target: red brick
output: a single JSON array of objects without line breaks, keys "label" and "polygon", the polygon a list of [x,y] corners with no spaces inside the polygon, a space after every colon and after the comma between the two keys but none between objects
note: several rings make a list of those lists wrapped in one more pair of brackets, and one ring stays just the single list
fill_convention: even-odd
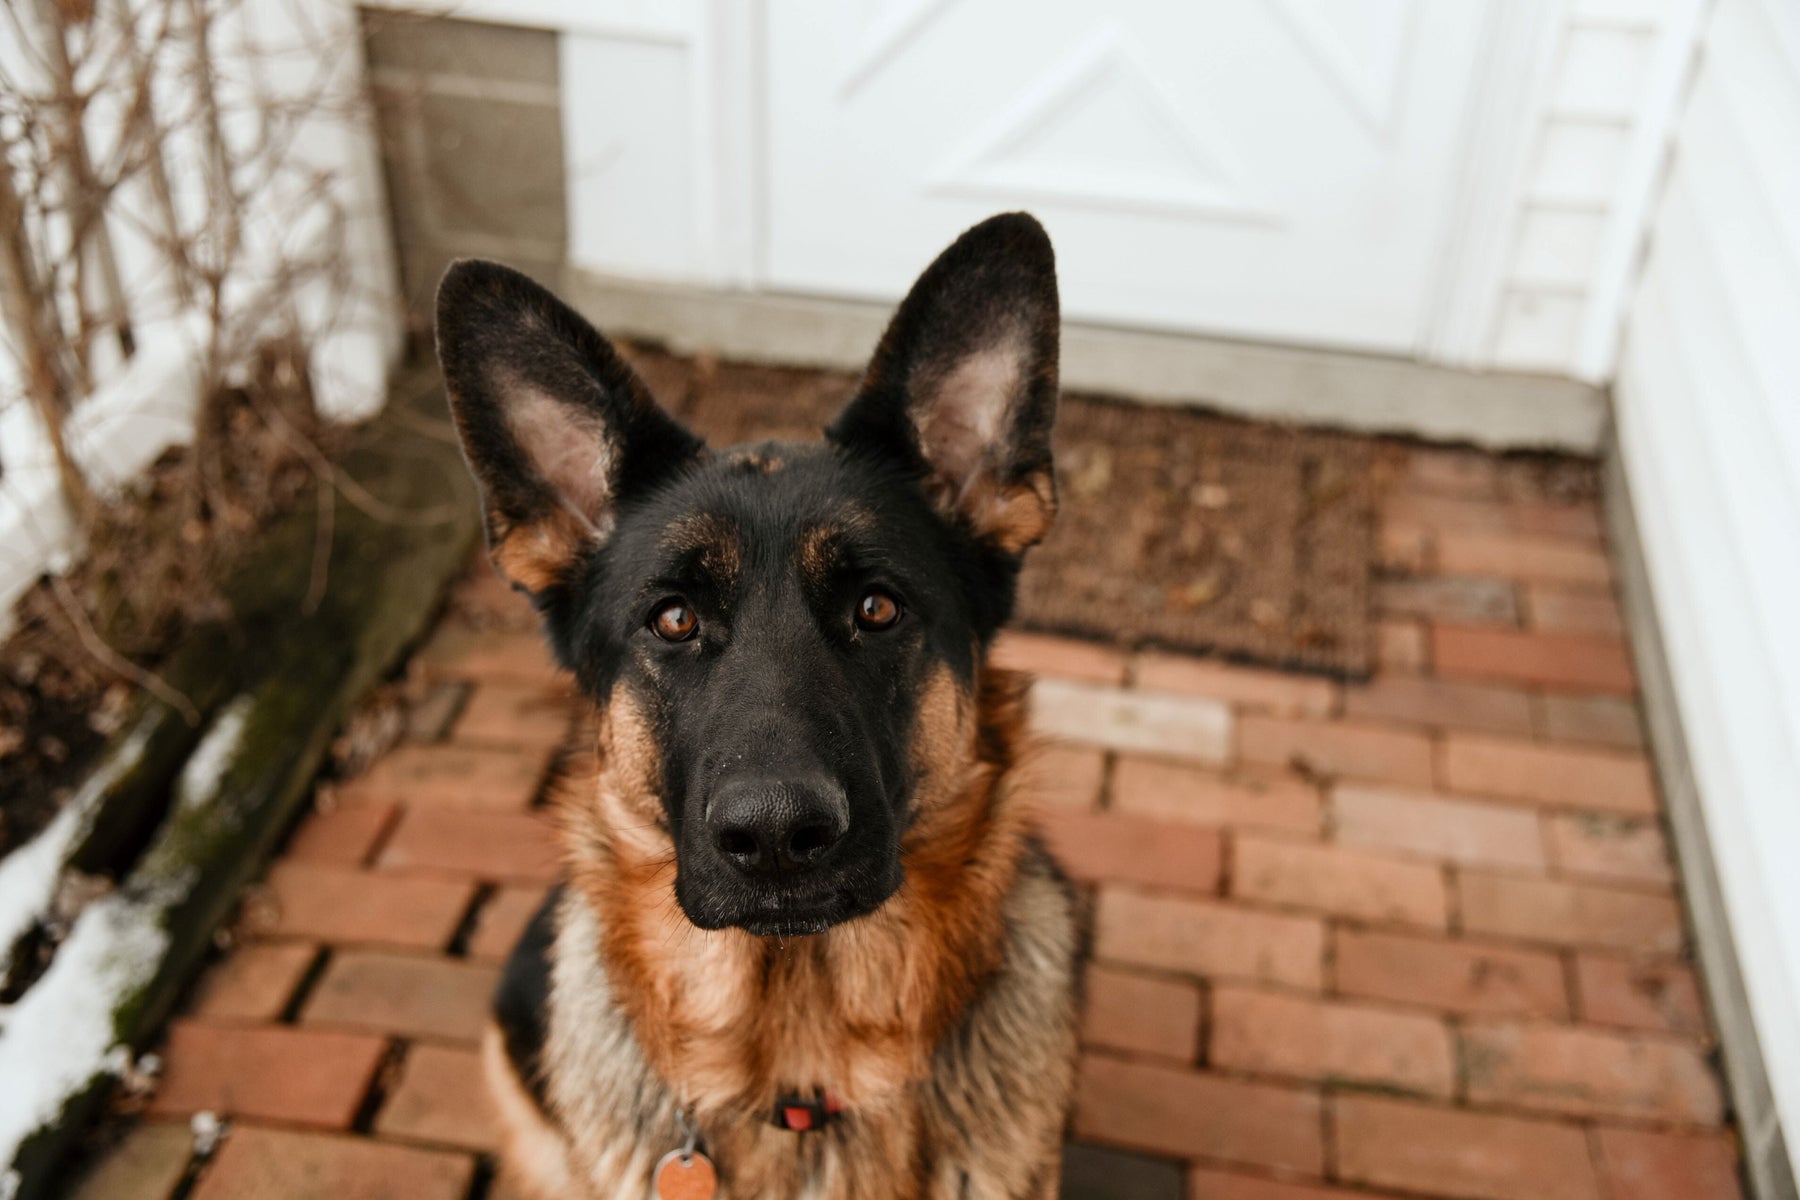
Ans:
[{"label": "red brick", "polygon": [[1235,666],[1208,659],[1147,652],[1137,658],[1134,683],[1140,689],[1206,696],[1246,709],[1291,716],[1329,716],[1336,703],[1336,687],[1330,680],[1297,674]]},{"label": "red brick", "polygon": [[539,689],[558,688],[567,691],[572,687],[568,676],[555,662],[543,637],[535,632],[506,633],[489,630],[473,630],[446,622],[419,656],[430,679],[466,679]]},{"label": "red brick", "polygon": [[1341,1095],[1334,1100],[1337,1173],[1344,1181],[1469,1200],[1600,1200],[1601,1194],[1584,1132],[1566,1123],[1453,1110],[1415,1102],[1371,1096]]},{"label": "red brick", "polygon": [[369,772],[338,787],[338,803],[345,807],[398,804],[520,811],[530,805],[547,769],[552,752],[544,747],[496,748],[448,744],[402,746],[378,761]]},{"label": "red brick", "polygon": [[1530,583],[1525,589],[1525,611],[1529,627],[1548,631],[1620,637],[1625,633],[1623,620],[1611,590]]},{"label": "red brick", "polygon": [[1671,884],[1674,880],[1674,870],[1662,831],[1654,821],[1627,818],[1611,814],[1560,813],[1543,816],[1552,862],[1561,873],[1573,876],[1651,884]]},{"label": "red brick", "polygon": [[1637,684],[1629,650],[1623,641],[1612,638],[1464,626],[1438,625],[1433,628],[1433,661],[1441,676],[1514,681],[1535,686],[1634,696]]},{"label": "red brick", "polygon": [[1737,1200],[1741,1196],[1736,1153],[1728,1136],[1721,1134],[1691,1134],[1601,1127],[1597,1132],[1601,1158],[1614,1200]]},{"label": "red brick", "polygon": [[272,1021],[281,1014],[318,953],[310,944],[249,942],[239,945],[224,959],[201,977],[194,1006],[195,1016],[215,1020]]},{"label": "red brick", "polygon": [[1461,1037],[1468,1098],[1475,1103],[1501,1104],[1581,1116],[1608,1115],[1647,1120],[1712,1125],[1723,1119],[1723,1096],[1718,1079],[1697,1046],[1680,1040],[1558,1025],[1475,1024],[1463,1027]]},{"label": "red brick", "polygon": [[1193,1062],[1198,1055],[1201,1018],[1201,992],[1193,985],[1093,964],[1087,969],[1082,1038],[1086,1045]]},{"label": "red brick", "polygon": [[348,809],[340,806],[330,811],[316,811],[308,815],[295,831],[282,856],[289,860],[354,866],[366,862],[396,819],[397,809],[385,806]]},{"label": "red brick", "polygon": [[1531,701],[1527,693],[1505,686],[1390,675],[1377,678],[1369,684],[1345,689],[1345,716],[1438,728],[1461,728],[1529,736],[1532,730]]},{"label": "red brick", "polygon": [[1062,741],[1192,760],[1223,762],[1231,756],[1233,712],[1227,705],[1203,698],[1119,688],[1053,678],[1041,680],[1032,688],[1031,725],[1037,734]]},{"label": "red brick", "polygon": [[1422,526],[1394,520],[1384,516],[1380,524],[1376,553],[1377,569],[1385,575],[1425,573],[1430,567],[1434,556],[1431,532]]},{"label": "red brick", "polygon": [[1038,818],[1053,856],[1075,880],[1082,882],[1130,882],[1149,886],[1212,893],[1218,890],[1221,857],[1220,836],[1216,831],[1111,812],[1099,813],[1045,809]]},{"label": "red brick", "polygon": [[1597,505],[1592,502],[1565,503],[1543,500],[1512,499],[1506,505],[1508,527],[1515,532],[1583,541],[1597,545],[1605,539],[1603,525]]},{"label": "red brick", "polygon": [[1455,532],[1508,532],[1511,528],[1509,506],[1496,498],[1477,499],[1427,495],[1414,492],[1399,492],[1388,496],[1382,507],[1383,524],[1410,525],[1432,530]]},{"label": "red brick", "polygon": [[309,1025],[322,1025],[449,1041],[474,1042],[479,1036],[499,973],[493,966],[443,958],[421,958],[366,951],[337,952],[307,1002],[301,1018]]},{"label": "red brick", "polygon": [[1096,956],[1113,961],[1199,975],[1231,977],[1317,989],[1321,982],[1325,926],[1314,918],[1257,912],[1205,900],[1148,896],[1118,888],[1101,889],[1096,920]]},{"label": "red brick", "polygon": [[488,683],[474,689],[453,729],[453,737],[460,743],[476,743],[495,746],[551,749],[560,745],[568,735],[573,713],[572,705],[567,695],[559,690]]},{"label": "red brick", "polygon": [[1413,1004],[1469,1015],[1504,1015],[1559,1018],[1568,1016],[1567,994],[1560,961],[1549,953],[1432,937],[1343,929],[1336,933],[1334,962],[1336,990],[1345,995]]},{"label": "red brick", "polygon": [[170,1200],[187,1171],[193,1151],[194,1136],[185,1122],[144,1122],[135,1125],[74,1180],[64,1179],[65,1190],[58,1193],[67,1200]]},{"label": "red brick", "polygon": [[160,1115],[213,1111],[218,1114],[329,1128],[349,1128],[385,1052],[383,1038],[276,1025],[249,1027],[179,1019],[171,1025],[164,1057],[165,1068],[149,1112]]},{"label": "red brick", "polygon": [[1022,791],[1040,806],[1091,810],[1099,806],[1105,771],[1105,751],[1095,748],[1051,744],[1038,747],[1025,759],[1021,767],[1020,784]]},{"label": "red brick", "polygon": [[1384,617],[1376,622],[1376,656],[1378,668],[1383,672],[1418,673],[1427,670],[1430,664],[1428,642],[1425,625],[1418,621]]},{"label": "red brick", "polygon": [[472,959],[504,962],[545,900],[546,889],[539,887],[504,887],[497,890],[479,910],[466,950]]},{"label": "red brick", "polygon": [[1385,617],[1403,617],[1460,624],[1515,626],[1519,620],[1515,584],[1503,579],[1435,575],[1410,578],[1380,580],[1375,587],[1376,612]]},{"label": "red brick", "polygon": [[1051,676],[1105,684],[1122,684],[1125,679],[1127,658],[1121,650],[1098,643],[1007,629],[995,640],[988,662],[1003,669],[1021,671],[1040,676]]},{"label": "red brick", "polygon": [[403,1196],[410,1200],[460,1200],[471,1185],[475,1161],[468,1155],[383,1143],[367,1139],[240,1126],[225,1139],[214,1163],[206,1172],[194,1194],[196,1200],[388,1200]]},{"label": "red brick", "polygon": [[1321,1185],[1284,1182],[1256,1176],[1235,1174],[1207,1167],[1196,1167],[1189,1174],[1187,1200],[1397,1200],[1389,1193],[1376,1193],[1363,1190],[1350,1190]]},{"label": "red brick", "polygon": [[1460,532],[1437,538],[1438,565],[1445,573],[1495,576],[1527,582],[1608,585],[1612,577],[1609,560],[1600,548],[1563,539],[1523,534]]},{"label": "red brick", "polygon": [[1330,721],[1306,721],[1251,715],[1239,720],[1238,753],[1247,761],[1281,766],[1292,765],[1314,775],[1382,780],[1425,786],[1432,780],[1431,743],[1426,735],[1417,731],[1380,725]]},{"label": "red brick", "polygon": [[428,684],[424,693],[410,703],[406,716],[406,739],[411,742],[440,743],[446,739],[468,696],[471,683],[448,681]]},{"label": "red brick", "polygon": [[451,606],[455,612],[469,619],[469,623],[480,629],[499,627],[517,632],[536,630],[539,619],[528,598],[500,576],[490,563],[483,561],[476,564],[453,592]]},{"label": "red brick", "polygon": [[1582,1019],[1593,1023],[1701,1036],[1707,1033],[1706,1012],[1695,975],[1688,965],[1665,960],[1635,959],[1584,953],[1576,958],[1576,988]]},{"label": "red brick", "polygon": [[1643,735],[1637,707],[1633,702],[1612,697],[1552,693],[1538,695],[1534,701],[1536,727],[1540,736],[1550,740],[1588,743],[1634,750],[1643,747]]},{"label": "red brick", "polygon": [[1404,493],[1391,496],[1383,507],[1383,522],[1450,533],[1519,534],[1541,538],[1564,539],[1596,547],[1602,541],[1602,528],[1595,506],[1589,503],[1565,503],[1532,499],[1472,499]]},{"label": "red brick", "polygon": [[422,878],[407,878],[333,865],[281,861],[272,867],[266,883],[275,914],[273,933],[333,943],[375,943],[429,949],[445,948],[473,899],[475,885]]},{"label": "red brick", "polygon": [[1315,786],[1277,772],[1239,772],[1228,778],[1203,768],[1133,755],[1122,755],[1114,766],[1111,807],[1120,811],[1202,825],[1263,828],[1316,835],[1321,827],[1322,804]]},{"label": "red brick", "polygon": [[380,868],[498,881],[553,882],[557,873],[558,854],[549,820],[540,813],[498,813],[434,809],[408,811],[377,860]]},{"label": "red brick", "polygon": [[479,1051],[420,1044],[408,1049],[398,1082],[375,1120],[375,1131],[383,1136],[492,1152],[499,1150],[499,1120],[490,1103]]},{"label": "red brick", "polygon": [[1267,903],[1301,907],[1374,921],[1393,921],[1443,929],[1447,921],[1446,892],[1442,873],[1436,866],[1380,856],[1330,845],[1279,840],[1258,835],[1242,835],[1234,843],[1234,862],[1230,889],[1234,896]]},{"label": "red brick", "polygon": [[1446,739],[1443,756],[1443,785],[1455,791],[1600,811],[1650,816],[1658,813],[1657,793],[1649,765],[1641,755],[1453,733]]},{"label": "red brick", "polygon": [[1679,907],[1670,896],[1567,881],[1525,878],[1465,870],[1458,875],[1462,926],[1470,933],[1517,938],[1568,946],[1596,947],[1643,953],[1671,954],[1680,950],[1684,939]]},{"label": "red brick", "polygon": [[1371,1086],[1448,1097],[1454,1086],[1454,1055],[1449,1031],[1441,1019],[1366,1006],[1222,985],[1212,991],[1208,1064],[1225,1069],[1343,1084]]},{"label": "red brick", "polygon": [[1537,813],[1515,806],[1457,799],[1426,793],[1348,784],[1333,788],[1331,806],[1332,827],[1338,841],[1347,845],[1415,854],[1454,862],[1542,869],[1545,861]]},{"label": "red brick", "polygon": [[1316,1173],[1322,1171],[1323,1155],[1319,1100],[1314,1093],[1297,1089],[1225,1079],[1188,1070],[1085,1056],[1082,1062],[1074,1124],[1080,1136],[1154,1152]]},{"label": "red brick", "polygon": [[1487,453],[1471,450],[1420,447],[1411,449],[1407,456],[1407,487],[1424,493],[1472,498],[1489,498],[1497,494],[1499,460]]}]

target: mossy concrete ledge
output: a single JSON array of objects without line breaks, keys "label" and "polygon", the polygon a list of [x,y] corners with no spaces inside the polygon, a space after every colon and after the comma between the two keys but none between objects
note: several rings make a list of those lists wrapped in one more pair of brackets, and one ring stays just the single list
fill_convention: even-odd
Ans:
[{"label": "mossy concrete ledge", "polygon": [[319,555],[322,505],[308,502],[269,530],[224,586],[235,616],[228,625],[199,630],[164,668],[203,716],[197,724],[147,699],[103,760],[105,773],[63,845],[62,865],[110,874],[118,886],[85,908],[44,972],[0,1018],[0,1200],[55,1195],[58,1167],[71,1140],[94,1114],[132,1055],[154,1039],[205,953],[210,938],[295,817],[339,725],[420,636],[479,533],[475,500],[439,397],[434,393],[400,401],[365,428],[341,466],[376,502],[351,505],[340,494],[332,508],[328,556]]}]

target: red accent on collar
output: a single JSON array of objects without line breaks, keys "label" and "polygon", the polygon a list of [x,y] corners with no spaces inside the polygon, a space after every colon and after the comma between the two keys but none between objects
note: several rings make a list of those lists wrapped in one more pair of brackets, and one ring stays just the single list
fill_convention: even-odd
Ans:
[{"label": "red accent on collar", "polygon": [[830,1092],[821,1090],[814,1093],[812,1099],[795,1094],[778,1098],[771,1121],[777,1127],[796,1132],[808,1132],[822,1129],[831,1119],[842,1111],[843,1106],[840,1099]]}]

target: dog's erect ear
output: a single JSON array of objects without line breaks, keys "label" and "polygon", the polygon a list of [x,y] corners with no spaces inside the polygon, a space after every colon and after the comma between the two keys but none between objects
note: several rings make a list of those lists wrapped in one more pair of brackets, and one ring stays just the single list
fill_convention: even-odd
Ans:
[{"label": "dog's erect ear", "polygon": [[645,386],[604,337],[547,290],[520,273],[492,262],[461,260],[449,267],[437,291],[436,347],[464,452],[482,492],[490,554],[501,573],[522,590],[540,595],[564,581],[572,563],[607,537],[620,501],[695,458],[702,442],[658,408]]},{"label": "dog's erect ear", "polygon": [[928,495],[946,516],[965,523],[978,539],[1015,556],[1047,534],[1056,509],[1051,443],[1058,393],[1059,310],[1052,245],[1041,225],[1026,213],[993,216],[964,233],[926,269],[900,307],[879,344],[857,395],[827,430],[828,438],[846,448],[897,456],[919,472]]}]

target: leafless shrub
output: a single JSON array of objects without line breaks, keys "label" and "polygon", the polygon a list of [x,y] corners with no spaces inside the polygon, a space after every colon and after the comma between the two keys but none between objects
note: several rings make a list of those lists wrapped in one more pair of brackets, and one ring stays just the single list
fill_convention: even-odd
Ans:
[{"label": "leafless shrub", "polygon": [[[340,83],[344,57],[358,51],[310,20],[321,9],[305,0],[11,0],[0,8],[0,77],[0,296],[20,394],[32,404],[52,445],[66,496],[84,529],[93,526],[94,488],[67,439],[68,419],[84,398],[138,352],[146,330],[186,315],[201,333],[200,397],[214,396],[226,383],[246,381],[258,347],[273,339],[293,342],[307,324],[298,310],[306,295],[350,295],[342,188],[306,151],[306,134],[323,120],[356,119]],[[219,497],[220,450],[211,421],[197,422],[188,507],[194,516]]]}]

